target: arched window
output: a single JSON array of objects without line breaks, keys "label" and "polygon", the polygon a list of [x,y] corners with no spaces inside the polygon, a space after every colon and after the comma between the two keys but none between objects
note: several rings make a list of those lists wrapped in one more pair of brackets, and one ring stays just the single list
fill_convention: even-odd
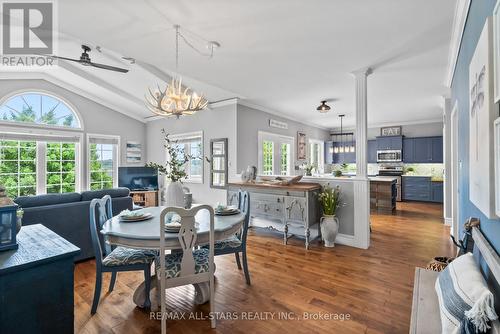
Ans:
[{"label": "arched window", "polygon": [[45,93],[39,92],[24,92],[10,97],[0,105],[0,120],[3,121],[24,123],[71,128],[81,128],[80,120],[74,110],[65,102],[60,99]]}]

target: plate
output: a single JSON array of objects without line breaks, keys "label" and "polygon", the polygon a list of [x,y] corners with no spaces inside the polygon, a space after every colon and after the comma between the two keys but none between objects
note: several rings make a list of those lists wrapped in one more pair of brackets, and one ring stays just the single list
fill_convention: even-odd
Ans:
[{"label": "plate", "polygon": [[228,209],[221,211],[215,211],[215,215],[222,216],[235,215],[240,213],[240,211],[241,210],[237,209],[226,210]]},{"label": "plate", "polygon": [[120,216],[120,221],[123,222],[135,222],[147,220],[153,217],[154,216],[150,213],[145,213],[144,215],[138,216],[124,217],[126,216]]}]

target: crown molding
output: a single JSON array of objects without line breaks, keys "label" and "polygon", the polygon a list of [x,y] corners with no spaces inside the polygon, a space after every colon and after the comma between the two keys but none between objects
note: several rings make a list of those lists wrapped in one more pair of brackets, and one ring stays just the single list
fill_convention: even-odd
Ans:
[{"label": "crown molding", "polygon": [[306,125],[320,129],[330,131],[330,129],[331,128],[318,125],[307,121],[289,116],[275,110],[270,109],[253,103],[247,100],[238,98],[238,104],[254,109],[274,115],[278,116],[281,118],[285,119]]},{"label": "crown molding", "polygon": [[448,64],[446,72],[445,83],[446,87],[450,88],[452,83],[458,58],[462,40],[469,11],[471,3],[471,0],[457,0],[455,9],[455,13],[453,25],[452,32],[450,47],[448,57]]}]

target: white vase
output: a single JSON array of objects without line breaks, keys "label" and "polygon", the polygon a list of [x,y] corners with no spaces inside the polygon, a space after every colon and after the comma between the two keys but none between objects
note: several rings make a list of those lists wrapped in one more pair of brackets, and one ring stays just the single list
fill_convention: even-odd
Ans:
[{"label": "white vase", "polygon": [[320,220],[320,225],[322,237],[324,241],[324,247],[333,247],[335,246],[334,242],[337,236],[339,228],[339,221],[337,217],[333,215],[323,215]]},{"label": "white vase", "polygon": [[185,204],[184,195],[183,185],[179,182],[170,182],[167,187],[166,192],[165,201],[165,205],[169,207],[179,207],[184,208]]}]

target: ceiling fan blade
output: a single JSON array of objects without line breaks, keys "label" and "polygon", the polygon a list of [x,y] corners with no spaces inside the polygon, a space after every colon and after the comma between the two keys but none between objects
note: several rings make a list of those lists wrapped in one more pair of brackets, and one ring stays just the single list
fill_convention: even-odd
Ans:
[{"label": "ceiling fan blade", "polygon": [[66,60],[70,61],[79,62],[79,63],[81,62],[80,59],[77,59],[64,57],[52,55],[47,55],[47,57],[51,57],[52,58]]},{"label": "ceiling fan blade", "polygon": [[115,71],[123,73],[126,73],[130,70],[126,69],[120,68],[108,65],[107,65],[91,62],[88,64],[91,65],[91,66],[103,69]]}]

